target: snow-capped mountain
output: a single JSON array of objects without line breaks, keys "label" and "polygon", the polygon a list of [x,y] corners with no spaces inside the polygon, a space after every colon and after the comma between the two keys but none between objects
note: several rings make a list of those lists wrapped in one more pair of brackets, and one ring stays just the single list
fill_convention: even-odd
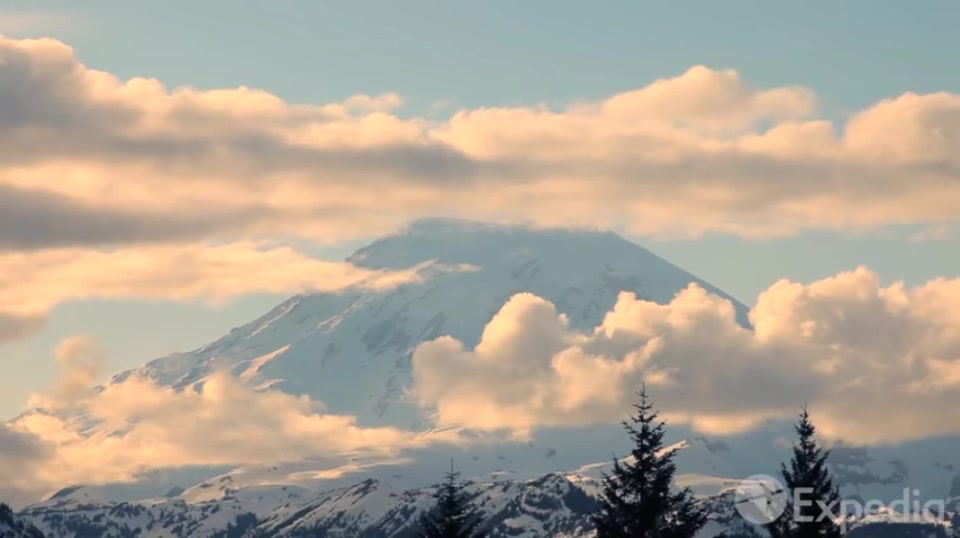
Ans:
[{"label": "snow-capped mountain", "polygon": [[[291,538],[313,536],[403,538],[415,536],[417,519],[432,505],[436,486],[402,490],[376,479],[366,479],[355,484],[318,493],[287,486],[231,489],[228,484],[206,483],[202,486],[220,494],[215,498],[191,501],[181,495],[132,503],[84,503],[68,495],[55,497],[23,511],[25,516],[50,535],[68,538],[122,538],[137,536],[142,538],[243,536],[253,538]],[[531,479],[518,479],[508,476],[481,478],[469,484],[466,490],[484,517],[490,537],[545,538],[587,538],[594,535],[591,517],[597,506],[594,496],[599,486],[597,478],[571,473],[550,473]],[[725,531],[732,538],[750,526],[736,517],[727,498],[719,497],[705,501],[710,513],[710,520],[701,536],[711,538]]]},{"label": "snow-capped mountain", "polygon": [[[305,395],[322,402],[330,413],[356,415],[361,426],[390,425],[419,431],[431,425],[420,409],[403,397],[411,382],[411,354],[416,344],[449,334],[471,348],[478,342],[483,327],[513,294],[527,291],[553,302],[576,329],[588,330],[599,324],[621,291],[633,291],[640,297],[665,304],[692,281],[732,301],[742,324],[747,324],[747,307],[715,287],[611,232],[544,230],[443,219],[420,220],[355,252],[348,261],[369,269],[403,269],[420,266],[426,274],[424,281],[385,291],[353,289],[337,293],[306,294],[290,298],[260,318],[199,349],[158,359],[115,377],[118,382],[133,376],[145,376],[165,386],[188,387],[225,368],[246,385]],[[470,476],[504,468],[538,474],[608,459],[612,450],[625,442],[618,424],[572,429],[561,428],[539,433],[531,442],[461,450],[449,447],[425,448],[403,466],[404,487],[417,487],[436,474],[433,462],[455,456],[462,471]],[[291,463],[278,461],[280,465],[244,475],[261,481],[290,483]],[[727,462],[706,450],[712,472],[727,472]],[[323,487],[347,485],[342,479],[324,482]],[[153,494],[178,484],[166,480]],[[432,270],[438,267],[464,267],[456,271]],[[701,440],[692,440],[693,445],[707,447]],[[314,486],[294,479],[294,485]]]},{"label": "snow-capped mountain", "polygon": [[[415,344],[444,335],[454,336],[470,348],[476,344],[484,326],[512,295],[525,290],[553,302],[576,329],[593,329],[614,304],[619,291],[635,291],[638,296],[664,304],[692,281],[732,300],[728,295],[642,248],[612,233],[572,231],[541,231],[452,220],[418,220],[399,233],[379,239],[350,256],[347,260],[363,268],[401,270],[431,262],[445,266],[467,266],[462,271],[434,272],[422,283],[406,285],[386,292],[361,290],[303,295],[290,298],[260,318],[199,349],[154,360],[142,368],[117,376],[145,375],[165,385],[185,386],[200,380],[225,367],[250,386],[275,388],[288,393],[309,395],[324,403],[331,412],[357,415],[362,424],[388,424],[408,428],[419,423],[419,411],[402,401],[402,390],[410,384],[410,355]],[[743,323],[747,323],[747,307],[733,300]]]},{"label": "snow-capped mountain", "polygon": [[[534,229],[441,219],[420,220],[355,252],[348,260],[370,269],[422,268],[424,280],[385,291],[359,289],[294,296],[258,319],[195,351],[170,355],[114,377],[114,382],[143,375],[163,385],[185,389],[225,370],[250,387],[311,396],[333,413],[357,416],[361,426],[390,425],[409,430],[429,429],[429,418],[403,396],[411,381],[411,355],[415,345],[447,334],[473,348],[483,328],[511,295],[527,291],[551,301],[576,330],[595,328],[623,290],[662,304],[692,282],[732,301],[741,325],[748,326],[748,308],[709,284],[613,233]],[[588,511],[597,465],[626,448],[626,439],[618,424],[539,430],[529,442],[467,447],[433,446],[403,453],[390,460],[350,459],[347,473],[321,473],[330,462],[307,460],[234,468],[199,468],[151,474],[135,485],[68,488],[22,513],[52,536],[239,536],[256,529],[254,536],[297,536],[308,529],[323,528],[331,536],[404,537],[412,517],[423,507],[442,471],[437,464],[455,457],[458,469],[474,480],[477,499],[498,526],[495,536],[589,536]],[[953,437],[878,447],[834,446],[832,464],[847,496],[897,499],[906,486],[920,489],[926,498],[960,498],[960,441]],[[670,427],[668,442],[683,442],[678,458],[679,482],[714,500],[716,517],[703,535],[711,536],[736,524],[723,495],[737,477],[776,472],[780,461],[790,456],[783,440],[792,438],[791,424],[771,424],[767,428],[732,437],[708,438],[682,427]]]},{"label": "snow-capped mountain", "polygon": [[[436,486],[402,490],[385,481],[369,478],[348,486],[317,492],[291,486],[269,486],[234,489],[226,480],[207,481],[193,489],[206,491],[201,499],[188,492],[135,502],[92,503],[77,499],[71,490],[28,508],[21,515],[48,536],[67,538],[299,538],[311,537],[368,538],[413,538],[419,516],[432,505]],[[510,476],[482,477],[470,483],[466,490],[484,518],[489,538],[592,538],[594,534],[591,518],[597,507],[595,496],[599,483],[595,477],[573,473],[550,473],[528,480]],[[884,510],[850,522],[851,538],[901,538],[915,536],[946,538],[952,535],[958,517],[951,513],[929,520],[916,520],[893,511]],[[734,508],[733,491],[727,490],[718,495],[701,499],[709,517],[698,538],[758,538],[766,535],[763,530],[742,520]],[[37,535],[19,535],[15,537],[33,538]]]},{"label": "snow-capped mountain", "polygon": [[[351,486],[308,495],[294,487],[255,488],[237,491],[223,490],[221,498],[194,503],[186,502],[182,498],[158,499],[149,502],[102,505],[85,504],[63,499],[53,499],[25,510],[25,515],[51,535],[72,538],[91,536],[123,537],[136,535],[143,538],[235,536],[282,537],[318,536],[369,537],[412,537],[418,516],[432,504],[433,487],[400,490],[376,479],[367,479]],[[590,517],[596,502],[566,476],[552,474],[528,481],[504,480],[471,484],[468,490],[490,524],[493,536],[544,537],[581,537],[590,535]]]}]

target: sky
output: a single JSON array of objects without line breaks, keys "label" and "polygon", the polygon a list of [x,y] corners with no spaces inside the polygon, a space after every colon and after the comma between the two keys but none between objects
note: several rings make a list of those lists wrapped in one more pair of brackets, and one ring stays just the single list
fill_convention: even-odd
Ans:
[{"label": "sky", "polygon": [[[799,2],[588,2],[294,1],[45,2],[0,0],[0,120],[0,267],[0,415],[14,416],[59,376],[54,350],[77,334],[96,337],[104,363],[99,378],[170,353],[195,348],[252,319],[300,289],[335,289],[371,278],[386,285],[414,277],[408,274],[369,274],[339,262],[356,248],[416,217],[442,214],[487,220],[520,219],[541,224],[609,227],[751,305],[778,279],[810,283],[864,265],[886,286],[899,280],[911,287],[960,274],[960,171],[960,70],[956,69],[958,3],[945,0],[914,6],[895,1]],[[249,281],[278,264],[288,268],[268,284]]]}]

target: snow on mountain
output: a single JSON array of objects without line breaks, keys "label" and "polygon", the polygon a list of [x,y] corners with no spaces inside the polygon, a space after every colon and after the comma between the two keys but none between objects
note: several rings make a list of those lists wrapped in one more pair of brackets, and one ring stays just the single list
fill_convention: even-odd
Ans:
[{"label": "snow on mountain", "polygon": [[[435,486],[402,490],[385,481],[367,479],[352,485],[309,495],[302,490],[284,486],[228,490],[225,496],[215,499],[186,501],[183,496],[129,503],[88,504],[54,498],[25,510],[23,515],[51,535],[66,538],[123,538],[134,535],[142,538],[239,536],[263,538],[290,538],[315,536],[403,538],[413,536],[419,516],[432,505]],[[489,526],[491,538],[508,536],[522,538],[589,537],[593,535],[590,518],[596,509],[596,500],[586,491],[598,489],[593,478],[572,474],[550,473],[530,479],[473,480],[466,489]],[[724,511],[711,510],[711,523],[700,536],[710,538],[725,530],[742,528],[743,524],[733,517],[727,504],[707,505]]]},{"label": "snow on mountain", "polygon": [[[20,517],[51,536],[67,538],[227,538],[267,538],[334,537],[409,538],[414,536],[415,524],[421,514],[431,506],[436,486],[402,489],[388,481],[369,478],[350,485],[317,492],[290,486],[270,486],[233,489],[227,480],[208,481],[181,494],[132,502],[88,503],[67,497],[53,498],[25,509]],[[575,472],[551,473],[524,479],[507,473],[497,476],[474,478],[466,489],[487,523],[490,537],[549,538],[589,538],[594,536],[590,519],[597,507],[595,496],[599,483],[594,477]],[[861,518],[848,519],[851,536],[868,537],[950,536],[958,522],[956,513],[948,512],[939,517],[919,517],[882,508]],[[732,479],[717,494],[700,499],[708,513],[708,522],[697,538],[740,538],[766,536],[763,530],[742,520],[735,509]],[[592,474],[606,463],[581,468]],[[209,490],[212,494],[197,496],[197,490]]]},{"label": "snow on mountain", "polygon": [[[297,536],[299,532],[305,534],[316,528],[339,530],[345,536],[377,535],[381,536],[405,536],[415,529],[417,518],[432,505],[435,488],[431,487],[398,492],[390,486],[374,480],[368,480],[349,488],[337,491],[314,502],[293,515],[280,514],[265,521],[259,528],[268,536]],[[468,487],[468,492],[491,526],[493,536],[587,536],[591,529],[588,516],[595,510],[595,501],[565,478],[557,475],[546,475],[530,481],[496,481],[475,483]]]},{"label": "snow on mountain", "polygon": [[[439,219],[417,221],[398,233],[373,242],[347,258],[350,262],[369,269],[405,269],[433,261],[437,264],[474,266],[476,270],[433,273],[424,283],[408,284],[386,292],[358,290],[297,296],[287,300],[262,317],[197,350],[151,361],[145,367],[116,376],[119,381],[133,374],[143,374],[165,385],[188,386],[225,367],[251,387],[272,387],[292,394],[305,394],[323,402],[331,412],[357,415],[362,424],[389,424],[407,428],[419,425],[420,412],[401,398],[410,381],[410,359],[413,345],[443,335],[450,335],[470,346],[475,345],[484,326],[511,295],[525,290],[554,302],[578,329],[592,329],[613,305],[619,292],[627,289],[656,302],[666,302],[692,281],[724,296],[719,290],[615,234],[584,231],[549,231]],[[747,307],[735,301],[742,323],[747,323]]]}]

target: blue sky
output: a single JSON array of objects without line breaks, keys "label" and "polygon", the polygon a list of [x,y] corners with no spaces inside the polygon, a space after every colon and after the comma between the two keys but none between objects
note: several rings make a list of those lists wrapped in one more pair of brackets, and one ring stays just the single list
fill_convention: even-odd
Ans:
[{"label": "blue sky", "polygon": [[[211,2],[0,2],[0,33],[13,37],[50,36],[72,45],[82,63],[124,79],[137,76],[155,77],[169,87],[184,86],[206,89],[245,86],[264,89],[292,103],[328,103],[357,94],[397,93],[406,99],[400,117],[446,117],[455,109],[594,100],[680,74],[693,65],[735,69],[756,87],[802,86],[817,91],[820,117],[840,121],[880,100],[905,93],[960,92],[960,71],[956,67],[960,3],[943,0],[914,5],[895,1],[793,2],[554,2],[327,1]],[[660,241],[634,236],[641,244],[747,302],[780,277],[810,282],[864,264],[889,281],[902,279],[911,284],[960,273],[960,239],[908,240],[915,228],[900,227],[860,234],[820,231],[784,239],[760,240],[710,234],[698,240]],[[49,384],[56,374],[50,351],[66,336],[91,332],[104,344],[110,373],[168,353],[198,346],[261,314],[284,296],[276,294],[257,294],[237,299],[217,310],[190,304],[114,300],[65,303],[53,309],[46,327],[30,339],[0,345],[0,413],[11,415],[19,411],[28,394]],[[357,241],[316,251],[325,258],[342,259]]]},{"label": "blue sky", "polygon": [[873,1],[778,3],[745,2],[737,4],[691,1],[664,3],[613,0],[600,7],[586,2],[559,3],[540,0],[519,3],[500,0],[478,3],[413,0],[407,2],[295,1],[267,3],[214,0],[202,2],[176,1],[158,3],[100,2],[79,5],[74,2],[0,2],[8,12],[47,12],[63,18],[21,32],[65,37],[87,63],[126,77],[151,75],[171,85],[217,88],[244,85],[262,87],[294,102],[328,102],[357,93],[396,92],[408,98],[411,113],[446,100],[469,107],[587,99],[633,88],[657,78],[677,74],[694,64],[735,68],[757,86],[800,84],[818,90],[828,113],[838,115],[907,91],[922,93],[954,89],[960,82],[953,55],[959,40],[951,25],[960,15],[960,6],[947,0],[925,2],[922,11],[897,1]]}]

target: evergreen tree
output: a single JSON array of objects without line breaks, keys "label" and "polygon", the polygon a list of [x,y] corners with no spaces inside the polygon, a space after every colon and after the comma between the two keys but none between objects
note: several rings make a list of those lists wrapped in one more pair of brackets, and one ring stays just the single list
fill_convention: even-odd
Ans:
[{"label": "evergreen tree", "polygon": [[464,490],[464,484],[459,481],[459,474],[452,470],[445,475],[445,481],[439,487],[434,496],[436,504],[432,509],[421,517],[419,528],[419,537],[424,538],[484,538],[485,534],[479,530],[483,523],[482,515],[471,503],[469,497]]},{"label": "evergreen tree", "polygon": [[839,489],[834,485],[826,464],[830,452],[818,446],[814,437],[816,430],[810,418],[808,411],[804,408],[795,429],[799,439],[793,448],[793,455],[789,468],[785,464],[781,464],[781,473],[784,480],[787,497],[786,509],[779,518],[767,526],[772,538],[838,538],[843,536],[843,531],[832,518],[832,514],[837,511],[840,498]]},{"label": "evergreen tree", "polygon": [[688,488],[675,493],[671,488],[675,471],[675,451],[663,447],[665,423],[658,420],[658,413],[654,411],[644,388],[640,392],[640,402],[634,405],[637,414],[623,424],[635,445],[631,451],[632,461],[621,462],[615,459],[612,474],[604,475],[600,498],[601,510],[593,519],[597,529],[597,538],[693,538],[706,522],[706,511],[699,506]]},{"label": "evergreen tree", "polygon": [[[0,537],[5,536],[17,536],[25,538],[45,538],[45,535],[33,525],[21,518],[6,504],[0,502]],[[3,531],[6,529],[9,533]]]}]

